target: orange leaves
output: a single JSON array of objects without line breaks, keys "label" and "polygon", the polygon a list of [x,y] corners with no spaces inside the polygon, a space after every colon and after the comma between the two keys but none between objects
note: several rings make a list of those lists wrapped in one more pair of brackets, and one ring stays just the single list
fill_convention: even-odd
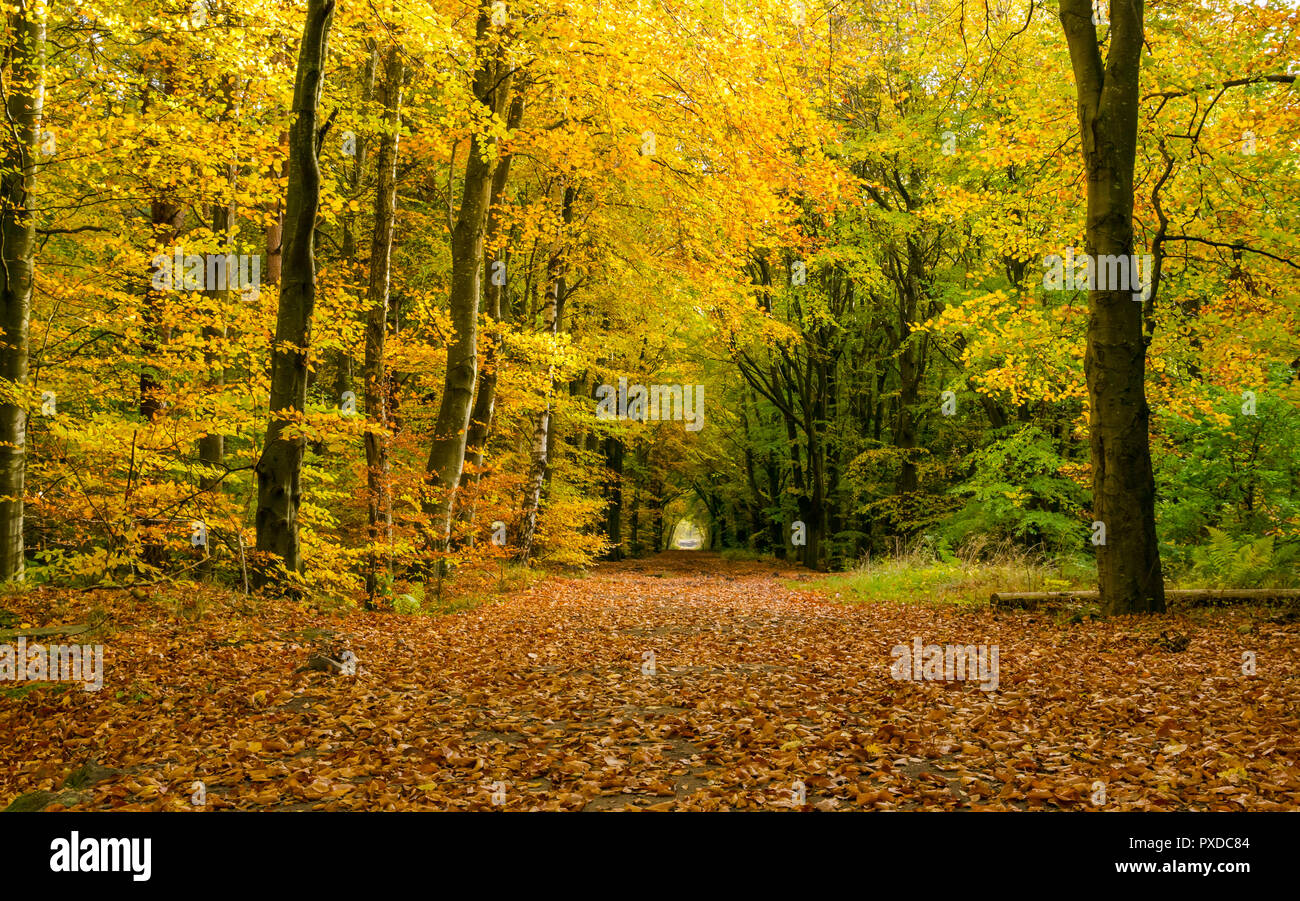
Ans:
[{"label": "orange leaves", "polygon": [[[902,603],[846,605],[786,588],[772,567],[679,553],[602,569],[586,579],[555,579],[494,604],[443,618],[354,613],[341,618],[308,613],[289,602],[265,600],[255,613],[240,614],[218,602],[198,623],[173,624],[154,602],[102,591],[98,599],[43,591],[5,599],[14,614],[42,625],[53,607],[76,619],[78,604],[99,603],[113,619],[102,693],[31,690],[0,705],[0,803],[33,789],[57,790],[74,763],[92,756],[110,768],[101,780],[61,799],[75,809],[818,810],[873,809],[1294,809],[1300,802],[1300,778],[1291,749],[1297,699],[1294,624],[1250,637],[1266,666],[1249,679],[1239,673],[1242,610],[1216,610],[1175,624],[1194,635],[1189,649],[1172,653],[1154,641],[1161,624],[1059,624],[1049,617]],[[1002,646],[1002,688],[989,694],[957,683],[895,681],[889,674],[889,645],[917,634],[961,642],[973,634]],[[348,637],[361,663],[356,676],[294,672],[323,628]],[[190,803],[196,781],[204,783],[203,807]],[[657,655],[653,675],[642,669],[645,650]],[[33,724],[58,722],[54,739]]]}]

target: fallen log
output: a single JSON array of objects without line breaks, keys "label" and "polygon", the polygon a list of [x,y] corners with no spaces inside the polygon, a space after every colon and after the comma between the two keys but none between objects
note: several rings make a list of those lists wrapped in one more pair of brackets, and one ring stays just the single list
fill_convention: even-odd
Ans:
[{"label": "fallen log", "polygon": [[[1221,604],[1275,600],[1300,600],[1300,589],[1171,589],[1165,591],[1166,600],[1192,604]],[[1005,592],[993,593],[990,597],[991,604],[996,607],[1029,608],[1059,601],[1098,601],[1101,595],[1095,590],[1078,590],[1072,591],[1024,592]]]},{"label": "fallen log", "polygon": [[82,623],[57,626],[32,628],[12,630],[0,630],[0,641],[7,641],[21,637],[25,638],[44,637],[55,635],[73,636],[88,631],[94,626],[89,623]]}]

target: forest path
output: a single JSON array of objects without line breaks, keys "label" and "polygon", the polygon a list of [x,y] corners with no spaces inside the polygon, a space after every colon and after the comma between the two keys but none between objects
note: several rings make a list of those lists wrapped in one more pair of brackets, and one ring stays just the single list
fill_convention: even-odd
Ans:
[{"label": "forest path", "polygon": [[[208,807],[250,809],[781,809],[803,802],[818,809],[1088,808],[1105,783],[1104,808],[1294,809],[1300,805],[1300,686],[1295,624],[1275,625],[1239,609],[1072,625],[1046,614],[1006,613],[925,603],[847,603],[799,589],[806,572],[696,552],[670,552],[652,558],[600,566],[584,578],[552,578],[466,612],[438,617],[356,612],[336,617],[263,602],[258,622],[217,612],[193,624],[154,620],[121,626],[107,641],[104,691],[35,691],[0,704],[0,804],[32,789],[58,789],[62,777],[87,758],[119,771],[63,803],[78,808],[188,808],[194,780],[203,780]],[[914,642],[999,646],[996,690],[984,691],[976,680],[894,680],[891,649]],[[310,651],[309,628],[344,637],[360,665],[356,676],[297,671]],[[1185,651],[1170,650],[1158,635],[1169,628],[1189,636]],[[1258,653],[1258,674],[1242,675],[1242,648]]]}]

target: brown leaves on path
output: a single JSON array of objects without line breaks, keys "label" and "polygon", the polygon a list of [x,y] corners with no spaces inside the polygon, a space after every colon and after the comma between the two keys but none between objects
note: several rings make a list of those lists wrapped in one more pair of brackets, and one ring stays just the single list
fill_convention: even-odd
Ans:
[{"label": "brown leaves on path", "polygon": [[[909,604],[847,604],[785,587],[794,572],[683,552],[601,568],[586,578],[556,578],[469,612],[439,618],[358,612],[338,617],[309,613],[288,602],[257,602],[253,616],[213,604],[198,623],[179,623],[156,604],[124,595],[100,596],[117,630],[105,638],[104,688],[0,686],[0,804],[41,789],[46,809],[615,810],[817,809],[1295,809],[1300,806],[1297,627],[1238,609],[1070,625],[1046,615]],[[891,677],[891,648],[922,643],[999,646],[998,688],[986,692],[974,681],[900,681]],[[355,675],[297,669],[324,646],[354,663]],[[37,592],[6,599],[3,605],[34,624],[51,597]],[[99,765],[94,783],[63,786],[68,774],[90,759]],[[1187,635],[1186,649],[1172,650],[1161,633]]]}]

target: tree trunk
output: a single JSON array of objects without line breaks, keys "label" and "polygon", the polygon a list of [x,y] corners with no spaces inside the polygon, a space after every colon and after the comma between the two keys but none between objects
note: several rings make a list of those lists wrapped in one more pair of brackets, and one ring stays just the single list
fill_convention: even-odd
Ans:
[{"label": "tree trunk", "polygon": [[[199,461],[205,469],[200,478],[200,487],[205,491],[210,491],[218,484],[219,476],[210,470],[223,466],[224,460],[224,436],[214,429],[200,438],[198,443]],[[213,348],[215,343],[225,339],[227,330],[224,325],[210,325],[203,328],[202,334],[209,347],[204,351],[205,363],[210,373],[208,384],[214,394],[218,394],[225,385],[225,375],[220,366],[219,356]],[[223,237],[224,253],[232,250],[231,208],[223,203],[215,203],[212,212],[212,226],[214,234]],[[205,292],[219,301],[229,295],[229,291],[210,285]],[[221,321],[222,315],[218,310],[217,319]]]},{"label": "tree trunk", "polygon": [[[204,359],[209,376],[208,384],[213,397],[219,396],[227,379],[216,346],[224,341],[228,334],[222,302],[227,300],[232,292],[232,275],[227,271],[226,285],[205,285],[205,292],[214,299],[214,324],[203,327],[202,334],[205,341]],[[214,471],[224,465],[224,436],[214,429],[198,440],[199,461],[204,470],[200,477],[200,488],[210,492],[220,484],[220,476]],[[212,204],[212,231],[220,242],[220,251],[228,255],[234,250],[234,206],[231,200]],[[227,110],[237,109],[232,96],[233,80],[225,79],[222,86],[222,97]],[[232,198],[235,192],[239,166],[231,165],[228,170],[227,184]],[[219,120],[224,121],[227,114],[223,113]],[[238,285],[237,289],[242,290],[248,286]]]},{"label": "tree trunk", "polygon": [[641,501],[640,482],[638,481],[634,487],[630,513],[630,552],[633,557],[640,557],[642,553],[642,546],[640,540],[640,511]]},{"label": "tree trunk", "polygon": [[[1300,589],[1270,588],[1253,589],[1172,589],[1165,592],[1167,601],[1178,601],[1191,605],[1215,606],[1242,603],[1254,604],[1272,601],[1300,601]],[[1100,596],[1098,591],[1077,590],[1029,592],[1002,592],[990,594],[991,606],[1026,609],[1066,601],[1098,600]]]},{"label": "tree trunk", "polygon": [[922,298],[924,266],[918,245],[911,237],[906,242],[906,260],[896,260],[896,289],[898,293],[899,377],[899,390],[897,414],[894,431],[894,444],[901,452],[901,463],[895,487],[896,494],[905,495],[917,491],[919,486],[917,452],[918,442],[916,409],[925,368],[925,357],[923,347],[926,336],[915,339],[912,326],[916,319]]},{"label": "tree trunk", "polygon": [[[167,292],[152,288],[152,277],[147,277],[143,313],[141,356],[144,362],[140,371],[139,386],[139,414],[145,421],[152,421],[162,410],[161,388],[159,373],[166,371],[166,366],[158,358],[161,344],[170,340],[170,329],[164,326]],[[157,200],[151,203],[151,221],[156,248],[169,252],[179,234],[185,219],[185,210],[181,205],[165,200]],[[173,284],[184,277],[183,271],[172,273]]]},{"label": "tree trunk", "polygon": [[[349,347],[342,345],[328,351],[329,368],[333,369],[333,378],[330,389],[333,402],[341,406],[347,394],[354,390],[354,359]],[[370,142],[364,129],[361,134],[351,134],[352,164],[348,167],[341,190],[345,190],[347,198],[359,200],[363,191],[365,172],[369,157]],[[341,233],[340,250],[341,263],[348,268],[350,281],[360,282],[362,266],[358,259],[357,214],[350,206],[340,218]],[[371,39],[368,43],[369,51],[361,78],[360,100],[362,109],[368,109],[375,96],[376,82],[380,56],[377,43]],[[323,445],[320,441],[312,446],[317,453]]]},{"label": "tree trunk", "polygon": [[[552,396],[555,390],[554,365],[552,361],[548,375],[544,408],[535,427],[531,453],[531,463],[523,508],[521,535],[521,560],[526,563],[531,555],[543,485],[547,474],[552,413]],[[543,331],[553,338],[558,334],[561,308],[565,294],[563,250],[557,246],[548,263],[548,289],[543,311]],[[571,220],[575,190],[568,186],[563,193],[562,217],[566,226]]]},{"label": "tree trunk", "polygon": [[[1154,519],[1155,488],[1149,446],[1149,410],[1145,396],[1145,347],[1141,303],[1133,300],[1133,285],[1090,290],[1085,370],[1090,400],[1090,425],[1094,518],[1105,525],[1106,541],[1097,548],[1099,588],[1104,615],[1165,611],[1164,589]],[[1110,46],[1103,66],[1089,0],[1061,0],[1060,17],[1068,44],[1077,88],[1079,121],[1087,180],[1087,251],[1094,261],[1101,255],[1130,256],[1133,250],[1133,204],[1141,54],[1144,40],[1143,0],[1112,4]]]},{"label": "tree trunk", "polygon": [[[502,302],[506,292],[507,268],[500,270],[500,278],[493,277],[499,270],[489,266],[489,276],[483,288],[485,313],[490,323],[489,339],[483,355],[483,366],[479,374],[466,442],[466,455],[472,467],[465,475],[466,488],[476,481],[483,466],[495,408],[495,393],[497,382],[497,358],[501,336],[499,325],[507,308]],[[508,265],[508,258],[502,237],[503,222],[500,207],[509,178],[512,154],[504,153],[493,175],[490,196],[490,209],[484,247],[493,249],[502,263]],[[512,101],[506,127],[511,131],[520,127],[525,103],[521,94]],[[473,524],[473,507],[467,507],[464,514],[466,522]]]},{"label": "tree trunk", "polygon": [[[257,464],[258,502],[256,517],[256,551],[275,556],[288,573],[301,570],[298,518],[305,439],[294,431],[305,407],[312,314],[316,297],[314,234],[320,194],[320,175],[318,161],[318,113],[328,37],[335,0],[309,0],[295,79],[293,107],[295,115],[289,137],[289,169],[284,226],[282,284],[279,299],[276,339],[272,351],[270,415],[263,451]],[[259,586],[273,577],[269,568],[261,567],[258,573]]]},{"label": "tree trunk", "polygon": [[[227,335],[222,306],[230,293],[227,287],[205,284],[204,293],[214,300],[213,309],[215,324],[204,326],[201,332],[205,344],[204,361],[208,376],[207,384],[210,398],[218,398],[225,384],[225,375],[218,348]],[[224,436],[215,427],[215,421],[209,424],[213,427],[198,439],[197,448],[200,467],[199,486],[203,492],[218,491],[222,476],[219,471],[224,465]],[[221,238],[220,252],[228,254],[233,250],[231,223],[231,206],[217,201],[212,208],[212,233]],[[211,521],[207,525],[207,538],[200,552],[203,556],[198,571],[205,579],[212,575],[211,538]],[[238,277],[227,272],[227,280]],[[233,189],[234,172],[232,166],[231,179]],[[213,501],[209,499],[207,503],[213,506]]]},{"label": "tree trunk", "polygon": [[[364,379],[365,409],[369,422],[364,438],[367,467],[369,540],[371,548],[367,576],[367,605],[373,607],[380,566],[377,548],[392,545],[392,512],[388,439],[387,378],[385,352],[391,273],[391,255],[396,207],[396,167],[401,117],[401,97],[404,69],[398,45],[388,48],[384,63],[384,78],[378,87],[380,101],[385,111],[385,130],[379,144],[374,229],[372,239],[365,346]],[[392,561],[384,554],[383,571],[388,572]]]},{"label": "tree trunk", "polygon": [[[463,470],[470,417],[477,376],[477,328],[486,226],[494,165],[487,153],[493,140],[476,134],[471,139],[459,212],[449,240],[452,264],[449,303],[451,326],[455,334],[448,346],[444,386],[426,470],[430,493],[422,505],[429,519],[427,527],[432,544],[445,551],[450,543],[451,513]],[[491,116],[503,116],[511,94],[512,72],[501,47],[494,52],[485,51],[474,78],[473,89],[476,98]],[[486,44],[492,10],[487,0],[481,0],[476,28],[479,45]]]},{"label": "tree trunk", "polygon": [[605,532],[610,546],[606,554],[606,559],[617,561],[623,559],[622,538],[622,486],[624,463],[624,445],[621,439],[609,435],[605,440],[605,455],[607,468],[612,475],[606,489]]},{"label": "tree trunk", "polygon": [[[264,281],[269,285],[279,285],[281,280],[283,256],[284,203],[281,197],[277,196],[270,220],[265,229],[265,239],[267,258],[267,263]],[[276,179],[283,178],[286,174],[287,160],[278,165],[270,167],[270,175]],[[282,131],[278,146],[287,146],[290,136]]]},{"label": "tree trunk", "polygon": [[25,444],[27,414],[22,396],[28,381],[29,329],[36,244],[35,240],[34,195],[36,176],[36,154],[42,114],[45,33],[44,10],[37,0],[17,0],[6,22],[9,40],[5,51],[10,63],[3,161],[0,171],[0,330],[0,378],[11,385],[12,397],[0,406],[0,582],[21,581],[25,573],[24,540]]},{"label": "tree trunk", "polygon": [[663,487],[660,483],[654,491],[652,506],[654,526],[654,538],[653,551],[657,554],[664,550],[664,503],[662,499]]},{"label": "tree trunk", "polygon": [[281,278],[283,247],[283,211],[278,200],[272,222],[266,226],[265,239],[267,254],[267,269],[265,279],[265,283],[269,285],[279,285]]}]

